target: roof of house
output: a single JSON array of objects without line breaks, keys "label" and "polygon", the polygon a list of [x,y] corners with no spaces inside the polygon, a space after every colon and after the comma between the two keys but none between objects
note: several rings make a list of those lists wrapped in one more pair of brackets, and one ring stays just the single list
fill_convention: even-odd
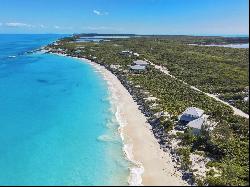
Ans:
[{"label": "roof of house", "polygon": [[200,118],[196,119],[188,123],[187,126],[193,128],[197,129],[201,129],[204,122],[205,121],[204,118]]},{"label": "roof of house", "polygon": [[133,62],[135,63],[133,64],[140,65],[148,65],[148,62],[141,60],[137,60]]},{"label": "roof of house", "polygon": [[147,67],[138,65],[134,65],[129,67],[133,70],[145,70],[145,68]]},{"label": "roof of house", "polygon": [[247,102],[249,99],[248,95],[247,97],[244,97],[244,101]]},{"label": "roof of house", "polygon": [[81,50],[77,50],[74,52],[78,53],[81,53]]},{"label": "roof of house", "polygon": [[188,108],[184,111],[182,115],[188,115],[196,117],[201,117],[204,113],[205,112],[201,109],[194,107],[190,107]]},{"label": "roof of house", "polygon": [[121,51],[121,53],[132,53],[132,51]]}]

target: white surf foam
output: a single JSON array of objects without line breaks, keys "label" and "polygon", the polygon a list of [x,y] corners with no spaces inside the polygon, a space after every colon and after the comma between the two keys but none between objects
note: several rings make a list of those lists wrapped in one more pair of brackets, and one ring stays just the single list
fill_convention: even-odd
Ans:
[{"label": "white surf foam", "polygon": [[[111,94],[110,99],[112,107],[112,111],[114,111],[116,119],[119,124],[119,126],[118,130],[123,143],[123,151],[125,156],[127,160],[131,162],[133,166],[130,167],[130,175],[128,179],[128,184],[131,186],[143,186],[142,181],[142,175],[144,171],[143,165],[139,162],[135,161],[133,155],[133,145],[128,143],[125,143],[125,139],[124,135],[123,130],[126,125],[127,124],[126,119],[122,118],[121,114],[120,109],[123,106],[119,106],[118,95],[117,97],[116,91],[112,84],[112,82],[108,80],[102,72],[101,69],[100,65],[97,64],[87,59],[83,58],[72,57],[74,58],[82,60],[84,63],[88,63],[92,65],[97,71],[101,73],[103,77],[107,82],[108,88]],[[99,137],[99,140],[104,141],[102,140],[106,141],[107,139],[103,137]],[[61,56],[67,56],[65,55],[57,54]]]},{"label": "white surf foam", "polygon": [[124,143],[123,150],[126,157],[126,158],[134,165],[129,168],[130,170],[130,175],[128,181],[128,182],[130,186],[142,186],[142,175],[144,171],[142,164],[134,160],[133,153],[133,145],[131,144],[125,144],[124,137],[123,128],[125,127],[126,123],[126,121],[125,120],[121,118],[121,116],[119,112],[119,107],[117,107],[116,116],[117,120],[120,125],[119,130],[123,143]]}]

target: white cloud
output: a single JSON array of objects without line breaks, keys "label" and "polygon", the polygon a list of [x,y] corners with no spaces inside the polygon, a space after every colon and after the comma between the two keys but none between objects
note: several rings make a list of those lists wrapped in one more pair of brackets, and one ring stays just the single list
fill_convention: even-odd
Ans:
[{"label": "white cloud", "polygon": [[62,27],[55,25],[54,28],[56,29],[60,29]]},{"label": "white cloud", "polygon": [[42,24],[40,24],[39,27],[41,28],[45,28],[46,26]]},{"label": "white cloud", "polygon": [[55,24],[54,29],[60,30],[58,29],[63,30],[72,30],[74,28],[72,27],[68,26],[70,27],[64,26],[60,26],[56,25]]},{"label": "white cloud", "polygon": [[11,27],[14,28],[37,28],[44,29],[49,27],[43,24],[36,24],[36,25],[24,23],[16,22],[8,22],[6,23],[0,23],[0,26],[10,27],[11,29]]},{"label": "white cloud", "polygon": [[99,16],[104,16],[110,14],[107,12],[102,12],[98,10],[93,10],[93,13]]},{"label": "white cloud", "polygon": [[32,27],[32,25],[24,23],[12,22],[8,22],[10,23],[5,23],[5,26],[10,27]]},{"label": "white cloud", "polygon": [[97,10],[93,10],[93,13],[97,15],[101,15],[101,12]]}]

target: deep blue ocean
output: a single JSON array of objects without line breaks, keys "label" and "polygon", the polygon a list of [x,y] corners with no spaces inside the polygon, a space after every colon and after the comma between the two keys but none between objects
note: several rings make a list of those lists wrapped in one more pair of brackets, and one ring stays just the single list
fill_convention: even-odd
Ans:
[{"label": "deep blue ocean", "polygon": [[119,125],[114,115],[115,111],[110,102],[110,97],[107,85],[99,73],[95,71],[93,67],[76,59],[48,54],[27,52],[37,49],[62,37],[62,35],[0,35],[0,185],[127,185],[129,173],[129,163],[125,160],[122,149],[122,142],[118,130]]}]

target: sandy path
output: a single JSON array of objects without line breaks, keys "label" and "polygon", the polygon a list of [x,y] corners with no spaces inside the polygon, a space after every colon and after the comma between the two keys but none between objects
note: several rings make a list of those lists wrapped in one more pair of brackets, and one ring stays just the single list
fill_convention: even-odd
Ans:
[{"label": "sandy path", "polygon": [[[220,99],[214,95],[209,93],[204,92],[193,86],[189,86],[193,89],[197,91],[201,92],[214,99],[226,105],[231,107],[233,110],[235,115],[237,115],[247,118],[249,118],[249,115],[231,105],[227,102],[224,101]],[[172,77],[173,78],[178,79],[175,76],[171,75],[169,71],[167,70],[168,69],[162,66],[156,65],[154,63],[150,62],[151,65],[155,67],[155,69],[157,69],[166,74]],[[182,81],[183,83],[188,85],[188,83],[187,83],[183,81]]]}]

